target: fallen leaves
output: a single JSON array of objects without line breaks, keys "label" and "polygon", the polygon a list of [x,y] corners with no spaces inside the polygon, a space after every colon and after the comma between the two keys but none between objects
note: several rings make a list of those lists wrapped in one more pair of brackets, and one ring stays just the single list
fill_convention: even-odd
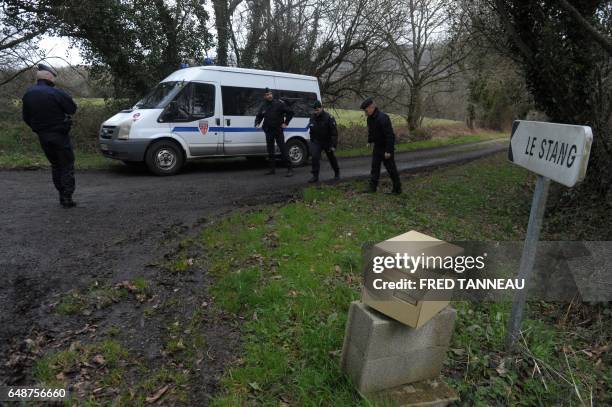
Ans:
[{"label": "fallen leaves", "polygon": [[93,361],[97,364],[101,366],[106,364],[106,362],[103,356],[99,354],[98,354],[93,357]]},{"label": "fallen leaves", "polygon": [[495,369],[500,376],[503,376],[507,374],[507,370],[505,367],[505,361],[506,360],[502,359],[498,366]]},{"label": "fallen leaves", "polygon": [[157,390],[153,395],[146,397],[146,402],[150,404],[154,403],[160,399],[168,390],[169,389],[169,385],[165,385]]},{"label": "fallen leaves", "polygon": [[138,291],[138,288],[131,282],[127,280],[125,280],[115,285],[116,288],[120,289],[124,288],[128,290],[131,293]]}]

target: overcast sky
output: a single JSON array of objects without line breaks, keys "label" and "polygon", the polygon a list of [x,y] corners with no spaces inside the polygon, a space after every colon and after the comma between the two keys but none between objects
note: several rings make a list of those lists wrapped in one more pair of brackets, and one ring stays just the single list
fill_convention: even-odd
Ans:
[{"label": "overcast sky", "polygon": [[62,61],[64,60],[54,58],[49,61],[54,65],[52,66],[64,66],[69,63],[75,65],[84,63],[77,47],[70,48],[68,39],[64,37],[56,37],[44,36],[39,43],[39,45],[46,53],[48,57],[60,57],[69,62]]}]

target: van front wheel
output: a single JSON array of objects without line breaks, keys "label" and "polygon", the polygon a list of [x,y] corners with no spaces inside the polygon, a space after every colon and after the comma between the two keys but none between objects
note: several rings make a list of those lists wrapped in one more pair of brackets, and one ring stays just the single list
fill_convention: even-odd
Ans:
[{"label": "van front wheel", "polygon": [[296,139],[292,139],[287,142],[287,149],[288,153],[292,166],[296,167],[304,165],[307,161],[308,155],[308,151],[305,143],[300,140]]},{"label": "van front wheel", "polygon": [[162,140],[152,144],[147,151],[145,159],[147,166],[151,172],[157,175],[174,175],[181,169],[184,163],[184,157],[181,148],[177,143],[170,141]]}]

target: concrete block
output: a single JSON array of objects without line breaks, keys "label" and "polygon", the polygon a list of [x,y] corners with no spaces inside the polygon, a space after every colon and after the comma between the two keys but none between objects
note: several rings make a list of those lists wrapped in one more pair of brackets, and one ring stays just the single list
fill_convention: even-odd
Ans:
[{"label": "concrete block", "polygon": [[361,302],[355,301],[350,306],[341,361],[343,367],[361,393],[373,392],[413,382],[434,378],[439,375],[451,337],[457,312],[449,306],[420,328],[413,328],[402,324],[370,308]]},{"label": "concrete block", "polygon": [[420,328],[413,328],[397,322],[381,313],[360,302],[356,301],[351,304],[345,337],[345,347],[348,341],[362,352],[367,359],[377,359],[389,356],[403,354],[429,347],[449,347],[457,311],[450,307],[446,308]]}]

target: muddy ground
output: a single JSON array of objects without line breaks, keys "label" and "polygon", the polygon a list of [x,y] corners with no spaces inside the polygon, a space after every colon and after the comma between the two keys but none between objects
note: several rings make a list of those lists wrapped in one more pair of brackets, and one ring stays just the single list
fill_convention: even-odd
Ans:
[{"label": "muddy ground", "polygon": [[[228,364],[235,362],[239,349],[239,318],[219,311],[207,293],[211,282],[202,261],[191,267],[191,257],[179,273],[169,269],[182,241],[207,227],[224,214],[250,206],[287,200],[305,186],[310,174],[307,167],[297,169],[295,177],[285,178],[282,168],[275,176],[263,176],[265,163],[234,159],[221,161],[203,161],[191,164],[179,175],[172,177],[155,177],[142,170],[119,167],[113,170],[77,172],[76,208],[68,210],[60,208],[47,171],[0,171],[2,203],[0,210],[0,385],[34,385],[32,366],[43,354],[112,337],[130,351],[126,369],[126,380],[137,382],[143,374],[169,365],[182,370],[181,362],[168,352],[169,326],[185,326],[197,309],[205,346],[193,358],[198,362],[187,370],[190,379],[186,393],[190,399],[204,403],[217,389],[218,379]],[[398,154],[396,160],[401,171],[411,171],[474,159],[503,150],[506,146],[500,143],[484,142],[468,148],[458,146]],[[343,179],[363,177],[369,173],[369,158],[340,159]],[[67,372],[84,386],[81,393],[88,394],[96,384],[86,366],[78,372]],[[135,277],[147,282],[147,290],[137,290],[130,283]],[[323,180],[333,175],[324,161],[321,176]],[[64,306],[71,298],[77,300],[67,314]]]}]

